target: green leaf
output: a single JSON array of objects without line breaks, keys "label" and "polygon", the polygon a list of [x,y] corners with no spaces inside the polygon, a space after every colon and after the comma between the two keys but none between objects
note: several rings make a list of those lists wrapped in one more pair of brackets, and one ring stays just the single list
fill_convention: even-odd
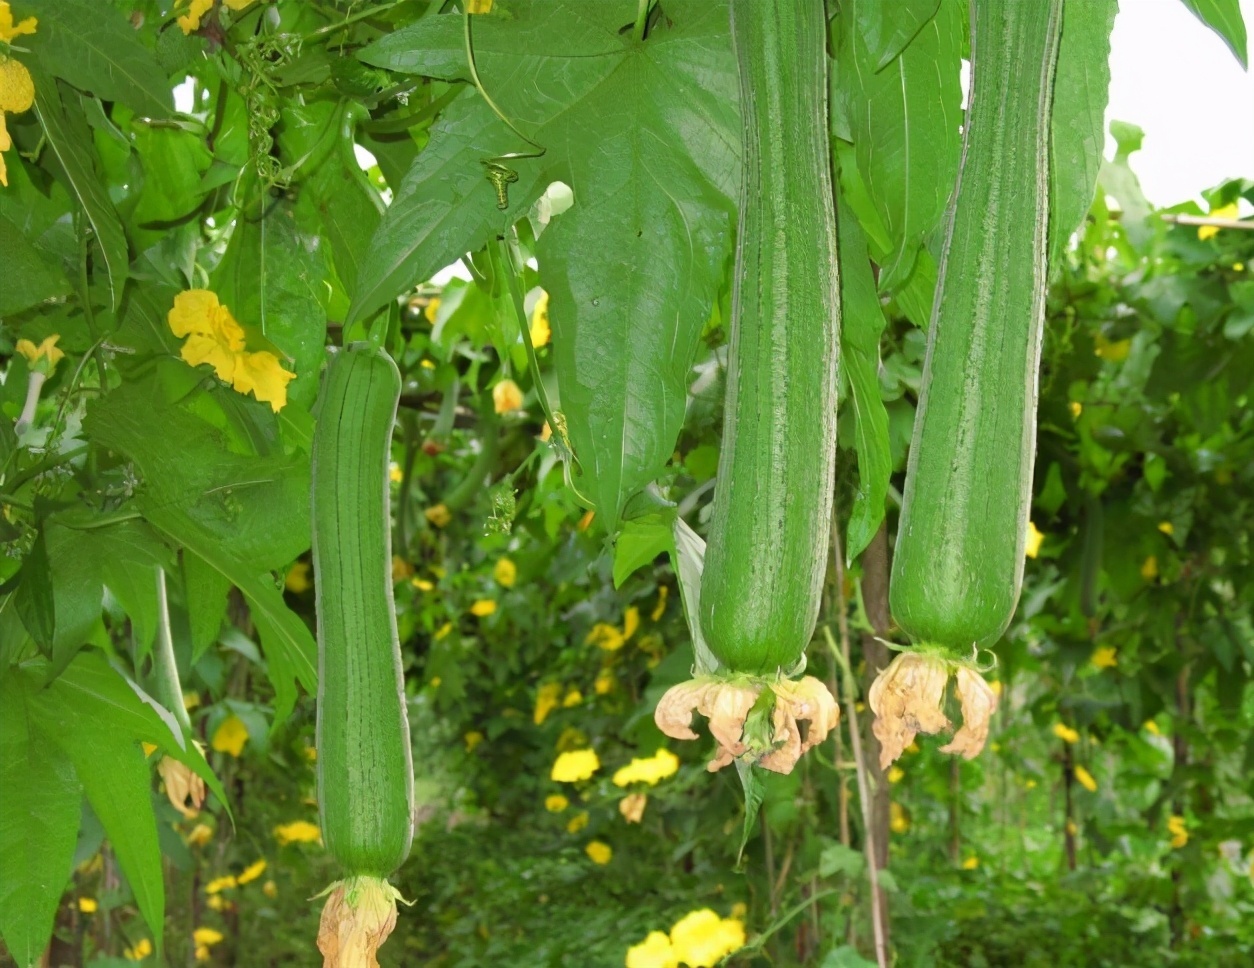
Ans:
[{"label": "green leaf", "polygon": [[263,216],[243,215],[238,219],[226,252],[211,278],[211,287],[244,327],[254,328],[284,354],[297,376],[288,386],[289,402],[308,408],[316,397],[325,345],[325,315],[318,297],[323,275],[322,257],[317,251],[319,240],[299,232],[292,205],[281,203],[269,206]]},{"label": "green leaf", "polygon": [[23,624],[31,638],[44,650],[53,648],[57,624],[52,572],[47,546],[47,530],[41,528],[23,562],[14,604]]},{"label": "green leaf", "polygon": [[[168,399],[180,389],[168,387],[159,379],[159,375],[123,384],[89,405],[84,425],[95,442],[126,455],[137,463],[145,483],[141,503],[144,511],[169,508],[183,513],[214,538],[225,552],[251,563],[257,572],[285,567],[309,546],[309,470],[307,457],[272,454],[263,457],[239,452],[246,443],[229,437],[227,417],[208,394],[196,391],[184,398],[185,406]],[[186,367],[180,361],[169,361],[171,371],[181,376]]]},{"label": "green leaf", "polygon": [[287,717],[295,705],[296,691],[293,680],[298,681],[313,695],[317,688],[317,647],[312,635],[302,620],[286,606],[281,594],[270,581],[259,577],[256,567],[247,560],[230,555],[213,537],[176,509],[149,507],[146,513],[154,525],[183,547],[186,553],[200,557],[204,563],[241,591],[247,600],[253,620],[259,632],[268,663],[268,674],[276,692],[275,715],[272,729],[277,728]]},{"label": "green leaf", "polygon": [[615,552],[613,569],[614,585],[618,589],[628,577],[640,568],[650,563],[659,555],[664,553],[675,554],[674,523],[676,518],[674,509],[666,509],[638,518],[625,521],[615,543]]},{"label": "green leaf", "polygon": [[1092,203],[1104,150],[1104,120],[1110,77],[1109,65],[1110,35],[1117,10],[1117,0],[1072,1],[1064,5],[1062,34],[1056,67],[1051,125],[1051,191],[1050,260],[1054,265],[1077,227],[1081,225]]},{"label": "green leaf", "polygon": [[1241,12],[1239,0],[1182,0],[1185,6],[1200,20],[1220,37],[1245,69],[1249,67],[1247,53],[1247,33]]},{"label": "green leaf", "polygon": [[[49,728],[59,732],[90,732],[132,742],[147,742],[157,745],[163,753],[186,765],[201,778],[229,812],[230,807],[223,788],[196,745],[184,736],[175,717],[108,661],[98,649],[87,649],[80,653],[69,666],[43,689],[31,696],[31,704],[42,723],[52,724]],[[50,666],[31,662],[30,675],[33,680],[46,679]]]},{"label": "green leaf", "polygon": [[92,532],[93,553],[99,556],[103,582],[121,603],[131,620],[138,661],[147,657],[156,633],[158,617],[155,571],[158,567],[170,568],[173,564],[170,552],[142,521],[128,521]]},{"label": "green leaf", "polygon": [[143,164],[142,186],[128,218],[139,250],[145,250],[158,243],[174,224],[183,220],[199,208],[204,191],[201,185],[202,175],[210,166],[212,158],[201,137],[180,128],[167,126],[159,127],[136,122],[131,125],[133,145]]},{"label": "green leaf", "polygon": [[892,3],[874,2],[861,2],[856,4],[854,16],[857,29],[865,44],[875,71],[881,70],[900,54],[902,50],[935,15],[941,0],[896,0]]},{"label": "green leaf", "polygon": [[165,901],[161,853],[151,795],[152,777],[150,769],[137,740],[121,741],[97,724],[76,719],[65,729],[58,717],[45,726],[73,763],[92,808],[101,822],[133,893],[137,904],[153,936],[157,952],[162,950]]},{"label": "green leaf", "polygon": [[141,116],[167,119],[172,113],[172,86],[149,49],[144,46],[119,5],[91,0],[26,0],[21,6],[37,15],[39,23],[35,34],[23,39],[23,43],[36,53],[44,69],[78,88],[89,91],[103,100],[123,102]]},{"label": "green leaf", "polygon": [[1103,161],[1099,172],[1098,183],[1104,192],[1116,199],[1122,212],[1120,223],[1134,249],[1143,249],[1153,237],[1161,224],[1156,220],[1151,224],[1152,208],[1129,164],[1130,155],[1141,148],[1144,132],[1135,125],[1115,120],[1110,123],[1110,130],[1117,143],[1116,157],[1111,161]]},{"label": "green leaf", "polygon": [[[561,179],[573,188],[575,205],[550,223],[537,244],[542,281],[548,292],[562,408],[585,484],[607,530],[613,533],[624,501],[655,477],[670,457],[684,414],[688,376],[701,331],[720,286],[730,246],[730,216],[737,187],[739,139],[737,80],[728,38],[726,3],[673,2],[643,44],[618,28],[634,19],[636,3],[618,0],[612,3],[519,3],[512,18],[483,18],[474,25],[474,47],[480,77],[507,117],[547,150],[542,158],[510,160],[520,179],[509,188],[510,211],[500,213],[480,161],[526,148],[473,90],[455,101],[432,129],[431,140],[397,191],[364,262],[350,317],[357,319],[487,238],[520,215],[550,182]],[[466,74],[461,18],[437,15],[395,32],[364,51],[361,58],[378,66],[459,80]]]},{"label": "green leaf", "polygon": [[741,837],[737,853],[737,868],[744,863],[744,851],[757,825],[757,820],[765,795],[765,784],[755,765],[738,758],[734,762],[741,782],[744,799],[744,815]]},{"label": "green leaf", "polygon": [[230,582],[218,571],[210,566],[199,556],[190,553],[182,556],[182,569],[184,581],[185,598],[191,634],[193,665],[207,649],[217,641],[225,615]]},{"label": "green leaf", "polygon": [[21,229],[8,218],[0,214],[0,265],[5,266],[0,276],[0,316],[12,315],[38,305],[50,298],[70,293],[70,285],[60,267],[43,257],[22,233]]},{"label": "green leaf", "polygon": [[871,541],[884,518],[886,497],[892,466],[887,412],[881,396],[879,380],[880,340],[886,323],[876,289],[865,238],[855,218],[845,216],[844,198],[838,198],[839,213],[838,220],[842,311],[841,366],[849,382],[854,415],[859,482],[848,527],[845,552],[847,562],[852,563]]},{"label": "green leaf", "polygon": [[[872,19],[841,10],[842,39],[836,62],[846,66],[839,92],[844,97],[859,170],[889,236],[889,250],[879,259],[883,268],[879,281],[880,290],[893,290],[910,276],[920,241],[937,227],[954,186],[961,147],[960,125],[962,120],[959,68],[966,27],[961,5],[953,0],[943,0],[934,16],[918,32],[897,58],[880,71],[877,57],[857,25]],[[859,10],[869,0],[858,0]]]},{"label": "green leaf", "polygon": [[866,858],[862,853],[835,841],[827,841],[824,846],[819,858],[819,877],[826,878],[839,874],[852,878],[860,875],[865,868]]},{"label": "green leaf", "polygon": [[27,709],[28,687],[25,677],[11,674],[0,680],[0,787],[4,792],[0,797],[0,933],[10,954],[21,968],[39,964],[51,936],[57,907],[71,872],[80,818],[81,792],[70,760],[39,728]]},{"label": "green leaf", "polygon": [[58,83],[45,75],[36,74],[35,108],[48,140],[74,194],[78,198],[93,229],[105,263],[114,311],[118,308],[129,269],[127,240],[111,200],[95,169],[91,134],[77,103],[63,101]]}]

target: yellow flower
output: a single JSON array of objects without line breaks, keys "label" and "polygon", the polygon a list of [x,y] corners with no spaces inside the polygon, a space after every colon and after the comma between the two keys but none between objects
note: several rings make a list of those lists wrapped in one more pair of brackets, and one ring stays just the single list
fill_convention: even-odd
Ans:
[{"label": "yellow flower", "polygon": [[629,640],[635,633],[639,627],[640,621],[639,609],[635,606],[630,606],[625,610],[624,617],[624,623],[622,636],[624,641]]},{"label": "yellow flower", "polygon": [[213,828],[204,823],[197,823],[185,837],[185,842],[190,846],[202,846],[208,843],[212,840],[214,833]]},{"label": "yellow flower", "polygon": [[481,744],[485,738],[484,734],[479,731],[470,731],[465,733],[463,738],[466,751],[468,754],[473,752],[477,746]]},{"label": "yellow flower", "polygon": [[259,859],[244,869],[237,877],[237,883],[241,885],[245,884],[257,879],[264,873],[267,868],[267,861],[264,859]]},{"label": "yellow flower", "polygon": [[533,722],[537,725],[541,725],[545,720],[551,711],[559,705],[559,698],[562,692],[562,686],[558,683],[551,683],[543,684],[538,691],[533,716]]},{"label": "yellow flower", "polygon": [[1065,821],[1064,829],[1067,834],[1074,837],[1078,832],[1078,827],[1074,820],[1070,818]]},{"label": "yellow flower", "polygon": [[622,648],[625,641],[623,633],[614,626],[607,623],[596,623],[585,638],[585,644],[595,644],[602,649],[608,651],[616,651]]},{"label": "yellow flower", "polygon": [[1118,363],[1122,362],[1129,356],[1131,340],[1126,338],[1121,340],[1111,341],[1099,332],[1094,338],[1095,354],[1107,362]]},{"label": "yellow flower", "polygon": [[414,571],[413,565],[406,561],[400,555],[393,555],[391,563],[391,577],[393,583],[401,582],[413,575]]},{"label": "yellow flower", "polygon": [[202,18],[213,7],[213,0],[191,0],[188,11],[177,18],[177,23],[185,35],[189,35],[200,28]]},{"label": "yellow flower", "polygon": [[249,738],[247,727],[238,717],[233,714],[225,719],[217,728],[212,738],[211,745],[214,750],[227,753],[238,758],[241,754],[244,746]]},{"label": "yellow flower", "polygon": [[506,414],[521,409],[523,401],[523,395],[517,384],[512,379],[502,379],[492,389],[495,413],[500,414]]},{"label": "yellow flower", "polygon": [[1143,579],[1148,582],[1154,581],[1158,577],[1159,573],[1158,564],[1156,556],[1151,555],[1145,559],[1140,568],[1140,574]]},{"label": "yellow flower", "polygon": [[553,794],[546,797],[544,802],[545,808],[548,812],[559,813],[565,811],[569,805],[569,801],[564,795],[558,794]]},{"label": "yellow flower", "polygon": [[304,820],[299,820],[280,825],[274,828],[274,833],[278,842],[282,846],[294,843],[321,843],[321,833],[318,825]]},{"label": "yellow flower", "polygon": [[676,773],[679,766],[679,758],[665,748],[660,748],[653,757],[641,758],[633,758],[629,764],[619,769],[613,776],[612,781],[616,786],[625,787],[636,782],[643,782],[653,786],[662,780]]},{"label": "yellow flower", "polygon": [[1147,720],[1143,725],[1144,729],[1151,734],[1157,736],[1161,735],[1161,731],[1154,720]]},{"label": "yellow flower", "polygon": [[125,958],[132,961],[141,961],[153,953],[153,947],[151,941],[144,937],[133,946],[125,949],[123,953]]},{"label": "yellow flower", "polygon": [[232,903],[224,899],[221,895],[216,894],[208,897],[206,904],[210,909],[217,911],[229,910],[233,907]]},{"label": "yellow flower", "polygon": [[628,823],[640,823],[648,801],[647,795],[642,793],[632,793],[622,798],[619,803],[619,812]]},{"label": "yellow flower", "polygon": [[887,774],[887,779],[890,784],[895,784],[901,781],[904,777],[904,770],[894,765],[889,770]]},{"label": "yellow flower", "polygon": [[1117,652],[1115,648],[1110,646],[1102,646],[1095,649],[1090,659],[1091,664],[1099,669],[1115,668],[1118,664]]},{"label": "yellow flower", "polygon": [[1073,744],[1078,742],[1080,738],[1080,734],[1075,730],[1061,723],[1056,723],[1052,728],[1053,734],[1058,738],[1069,744]]},{"label": "yellow flower", "polygon": [[555,744],[555,748],[560,752],[567,752],[581,750],[586,746],[588,741],[586,735],[576,727],[569,726],[564,728]]},{"label": "yellow flower", "polygon": [[517,573],[517,569],[515,565],[509,558],[501,557],[496,563],[493,569],[493,575],[498,584],[506,588],[512,588],[516,581]]},{"label": "yellow flower", "polygon": [[657,601],[650,615],[651,621],[656,622],[660,620],[665,611],[669,592],[668,586],[664,585],[660,585],[657,592],[658,596]]},{"label": "yellow flower", "polygon": [[1090,792],[1096,792],[1097,788],[1097,782],[1084,766],[1078,765],[1074,767],[1074,775],[1077,781]]},{"label": "yellow flower", "polygon": [[591,525],[595,517],[595,510],[587,510],[582,516],[577,525],[577,529],[582,532],[587,531]]},{"label": "yellow flower", "polygon": [[973,870],[978,868],[980,864],[978,856],[973,855],[968,857],[963,861],[962,866],[963,870]]},{"label": "yellow flower", "polygon": [[1158,530],[1165,535],[1170,536],[1174,535],[1174,526],[1172,522],[1168,521],[1162,521],[1157,526]]},{"label": "yellow flower", "polygon": [[626,968],[678,968],[678,957],[672,947],[670,937],[666,933],[654,930],[650,932],[644,941],[628,949],[625,962]]},{"label": "yellow flower", "polygon": [[581,704],[583,700],[581,692],[577,688],[573,688],[568,691],[563,699],[562,704],[564,708],[572,708]]},{"label": "yellow flower", "polygon": [[603,842],[599,841],[591,841],[586,845],[585,850],[588,857],[595,863],[603,866],[608,864],[612,858],[612,848]]},{"label": "yellow flower", "polygon": [[[164,783],[169,801],[187,820],[195,818],[203,804],[206,794],[206,785],[203,779],[191,770],[190,766],[164,755],[158,764],[158,771]],[[196,748],[203,753],[203,747],[197,741]]]},{"label": "yellow flower", "polygon": [[263,884],[262,891],[265,896],[269,898],[276,898],[278,895],[278,889],[276,883],[272,880],[268,880]]},{"label": "yellow flower", "polygon": [[493,0],[467,0],[467,13],[472,15],[479,14],[486,14],[491,11],[493,4]]},{"label": "yellow flower", "polygon": [[616,684],[616,679],[611,670],[606,669],[602,669],[598,674],[594,682],[594,690],[597,695],[605,695],[611,692]]},{"label": "yellow flower", "polygon": [[670,934],[671,943],[679,961],[693,968],[711,968],[719,963],[722,958],[744,946],[745,936],[743,923],[736,919],[724,919],[708,908],[689,913],[672,927]]},{"label": "yellow flower", "polygon": [[286,590],[296,594],[304,593],[312,587],[312,582],[310,578],[310,563],[302,561],[297,561],[290,566],[285,577],[285,586]]},{"label": "yellow flower", "polygon": [[478,617],[486,617],[491,615],[497,610],[497,603],[491,599],[480,599],[473,603],[470,610],[472,614]]},{"label": "yellow flower", "polygon": [[[34,98],[34,86],[30,73],[24,65],[13,59],[0,60],[0,185],[8,186],[6,166],[2,152],[12,148],[12,140],[7,130],[5,112],[22,113],[32,106]],[[17,28],[10,28],[10,33],[33,32],[33,25],[29,31],[22,31],[22,26],[35,24],[34,18],[29,18]],[[2,31],[4,17],[0,15],[0,31]],[[2,11],[7,12],[7,3]],[[11,25],[11,14],[7,15]]]},{"label": "yellow flower", "polygon": [[532,311],[529,330],[532,344],[537,349],[548,344],[551,337],[551,330],[549,320],[549,296],[547,291],[542,290]]},{"label": "yellow flower", "polygon": [[436,528],[443,528],[447,526],[451,520],[451,513],[445,504],[440,503],[432,507],[425,509],[424,515],[429,523]]},{"label": "yellow flower", "polygon": [[83,913],[95,913],[98,909],[98,904],[95,899],[88,897],[80,897],[77,902],[78,910]]},{"label": "yellow flower", "polygon": [[415,588],[423,592],[429,592],[433,590],[435,586],[431,581],[418,577],[414,577],[411,581],[411,585]]},{"label": "yellow flower", "polygon": [[304,746],[302,750],[303,754],[308,761],[312,763],[316,763],[318,755],[316,746]]},{"label": "yellow flower", "polygon": [[210,960],[212,956],[211,950],[208,946],[202,945],[198,945],[194,947],[194,957],[197,962],[205,962]]},{"label": "yellow flower", "polygon": [[1082,415],[1083,409],[1083,404],[1077,401],[1071,401],[1068,405],[1068,407],[1073,419],[1077,419]]},{"label": "yellow flower", "polygon": [[191,690],[183,692],[183,698],[184,708],[189,712],[199,706],[201,701],[200,695],[196,692]]},{"label": "yellow flower", "polygon": [[56,345],[59,339],[59,333],[47,336],[37,347],[30,339],[19,339],[15,345],[15,351],[26,359],[31,370],[42,373],[46,376],[51,376],[57,364],[66,355]]},{"label": "yellow flower", "polygon": [[240,394],[252,393],[258,401],[269,403],[273,412],[278,413],[287,403],[287,383],[296,378],[295,374],[282,368],[278,358],[271,351],[242,352],[237,356],[232,386]]},{"label": "yellow flower", "polygon": [[550,440],[552,436],[552,428],[546,420],[539,436],[539,440],[542,442],[546,442]]},{"label": "yellow flower", "polygon": [[890,804],[890,829],[895,833],[905,833],[909,828],[910,824],[909,820],[900,804],[894,802]]},{"label": "yellow flower", "polygon": [[217,894],[224,890],[236,888],[237,884],[237,879],[231,875],[225,875],[208,881],[205,887],[205,893],[209,895]]},{"label": "yellow flower", "polygon": [[245,348],[245,333],[226,306],[221,305],[216,294],[209,290],[194,289],[178,293],[167,316],[168,325],[175,336],[186,339],[181,351],[181,358],[190,365],[210,364],[219,378],[230,383],[234,377],[237,359]]},{"label": "yellow flower", "polygon": [[[1233,219],[1237,218],[1239,211],[1237,203],[1231,203],[1209,212],[1212,217],[1224,219]],[[1198,226],[1197,233],[1198,239],[1204,241],[1217,235],[1220,227],[1211,225]]]},{"label": "yellow flower", "polygon": [[600,768],[599,758],[593,749],[583,749],[560,753],[551,770],[550,778],[558,782],[573,783],[588,779]]},{"label": "yellow flower", "polygon": [[221,942],[224,938],[224,935],[215,929],[208,927],[197,927],[193,933],[193,941],[197,945],[211,946]]},{"label": "yellow flower", "polygon": [[0,41],[11,43],[17,37],[23,35],[34,35],[39,21],[34,17],[27,17],[15,25],[13,17],[8,0],[0,0]]},{"label": "yellow flower", "polygon": [[435,324],[441,303],[441,298],[437,296],[430,299],[422,313],[429,323]]},{"label": "yellow flower", "polygon": [[573,834],[577,833],[585,828],[588,824],[590,818],[587,811],[581,811],[569,820],[566,827],[568,833]]},{"label": "yellow flower", "polygon": [[1029,521],[1025,543],[1025,556],[1031,558],[1036,558],[1038,554],[1044,539],[1044,534],[1038,530],[1033,522]]},{"label": "yellow flower", "polygon": [[1184,817],[1179,815],[1173,815],[1169,817],[1167,824],[1168,830],[1171,835],[1171,843],[1172,847],[1178,849],[1187,845],[1189,837],[1186,822]]}]

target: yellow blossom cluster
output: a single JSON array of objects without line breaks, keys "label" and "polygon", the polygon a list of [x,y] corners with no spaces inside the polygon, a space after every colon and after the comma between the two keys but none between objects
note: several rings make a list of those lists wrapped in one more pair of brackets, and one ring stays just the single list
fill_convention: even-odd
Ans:
[{"label": "yellow blossom cluster", "polygon": [[654,786],[663,779],[673,775],[677,772],[679,765],[678,757],[665,748],[659,748],[653,757],[633,758],[629,764],[619,769],[613,776],[612,781],[616,786],[626,787],[633,783],[642,782]]},{"label": "yellow blossom cluster", "polygon": [[672,926],[669,934],[661,931],[653,931],[640,943],[631,947],[626,956],[626,968],[679,968],[680,964],[692,968],[712,968],[728,955],[744,947],[746,939],[743,921],[736,917],[722,918],[713,910],[705,908],[687,914]]},{"label": "yellow blossom cluster", "polygon": [[[8,132],[5,117],[6,113],[22,113],[30,109],[34,102],[34,84],[28,69],[17,60],[0,55],[0,185],[8,187],[7,170],[2,153],[12,148],[12,139]],[[37,18],[29,17],[15,24],[9,3],[5,0],[0,0],[0,40],[9,45],[17,36],[34,34],[37,27]]]},{"label": "yellow blossom cluster", "polygon": [[257,400],[269,403],[274,412],[280,411],[287,403],[287,383],[295,378],[295,374],[282,368],[278,357],[268,351],[249,352],[245,347],[245,333],[228,308],[220,303],[216,294],[209,290],[195,289],[179,293],[167,318],[171,330],[177,337],[185,339],[180,356],[190,365],[211,364],[219,379],[229,383],[241,394],[252,393]]}]

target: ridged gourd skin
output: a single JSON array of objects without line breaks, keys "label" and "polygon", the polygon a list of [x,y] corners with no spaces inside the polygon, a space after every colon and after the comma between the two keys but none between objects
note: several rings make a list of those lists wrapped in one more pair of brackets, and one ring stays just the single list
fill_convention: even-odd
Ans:
[{"label": "ridged gourd skin", "polygon": [[1019,599],[1033,474],[1039,361],[1046,302],[1052,85],[1061,27],[1062,0],[972,0],[972,88],[957,186],[948,214],[890,583],[890,606],[897,625],[917,643],[938,646],[960,658],[994,643],[1009,626]]},{"label": "ridged gourd skin", "polygon": [[732,36],[740,72],[744,161],[732,306],[723,440],[700,594],[700,629],[715,656],[733,671],[758,674],[791,671],[802,655],[814,631],[827,563],[836,439],[839,290],[836,229],[828,140],[826,27],[823,3],[792,0],[732,0]]},{"label": "ridged gourd skin", "polygon": [[323,377],[312,449],[312,526],[319,662],[317,725],[318,796],[324,845],[349,874],[387,877],[407,858],[412,840],[413,773],[401,658],[392,591],[389,495],[390,442],[401,386],[399,371],[386,353],[368,344],[353,344],[334,355]]}]

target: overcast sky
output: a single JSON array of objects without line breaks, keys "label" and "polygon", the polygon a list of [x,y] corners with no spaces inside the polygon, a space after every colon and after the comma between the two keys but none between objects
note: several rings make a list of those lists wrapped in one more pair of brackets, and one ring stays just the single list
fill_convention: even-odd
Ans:
[{"label": "overcast sky", "polygon": [[[1170,205],[1192,198],[1229,177],[1254,178],[1254,75],[1245,72],[1219,37],[1199,22],[1180,0],[1121,0],[1112,37],[1110,99],[1106,117],[1134,123],[1146,131],[1143,148],[1131,161],[1148,198],[1157,205]],[[1254,27],[1254,0],[1240,0],[1246,26]],[[1108,153],[1113,151],[1113,140],[1108,138]]]}]

